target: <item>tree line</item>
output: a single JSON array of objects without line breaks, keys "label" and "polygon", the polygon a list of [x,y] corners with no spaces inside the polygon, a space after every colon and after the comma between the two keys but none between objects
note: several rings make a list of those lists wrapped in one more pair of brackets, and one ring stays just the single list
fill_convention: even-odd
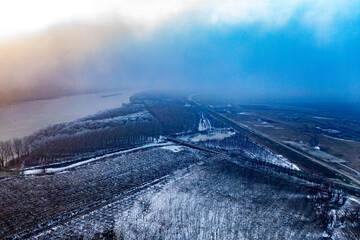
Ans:
[{"label": "tree line", "polygon": [[105,153],[133,146],[152,142],[160,136],[160,126],[157,120],[155,119],[150,121],[136,122],[130,124],[120,125],[111,128],[109,127],[93,130],[87,130],[71,134],[62,134],[51,136],[30,136],[23,138],[15,138],[12,140],[0,142],[0,168],[2,169],[7,166],[11,166],[11,163],[15,164],[16,161],[24,161],[27,166],[56,162],[60,160],[74,157],[80,157],[87,154]]}]

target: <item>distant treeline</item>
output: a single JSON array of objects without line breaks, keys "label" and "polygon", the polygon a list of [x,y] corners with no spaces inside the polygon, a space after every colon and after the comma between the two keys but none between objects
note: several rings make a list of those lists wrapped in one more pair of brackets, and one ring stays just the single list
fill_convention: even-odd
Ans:
[{"label": "distant treeline", "polygon": [[204,113],[196,106],[192,105],[188,102],[186,97],[178,93],[173,93],[155,92],[151,91],[138,94],[136,94],[130,98],[132,102],[140,102],[145,104],[149,112],[159,120],[162,128],[163,134],[170,135],[187,131],[194,132],[198,131],[199,122],[203,114],[210,121],[212,126],[216,128],[226,127],[225,125],[209,116],[210,115]]}]

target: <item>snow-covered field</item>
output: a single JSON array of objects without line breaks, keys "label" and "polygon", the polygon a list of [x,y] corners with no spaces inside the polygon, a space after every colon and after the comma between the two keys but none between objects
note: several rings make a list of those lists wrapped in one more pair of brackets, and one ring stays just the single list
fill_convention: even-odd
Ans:
[{"label": "snow-covered field", "polygon": [[[181,152],[176,152],[161,148],[164,144],[157,147],[124,153],[119,156],[111,156],[100,161],[94,161],[68,169],[48,175],[30,175],[7,177],[0,185],[0,225],[0,239],[5,239],[8,235],[12,236],[16,233],[31,229],[41,224],[46,226],[87,209],[91,206],[96,206],[103,203],[137,189],[142,186],[164,177],[179,169],[183,169],[204,160],[204,154],[195,150],[183,147]],[[54,239],[54,236],[44,239]]]},{"label": "snow-covered field", "polygon": [[[60,239],[107,239],[100,236],[108,235],[122,240],[127,239],[319,239],[323,236],[342,236],[328,239],[357,239],[358,235],[356,222],[359,221],[359,199],[339,192],[335,195],[333,189],[328,192],[311,191],[299,181],[290,182],[278,177],[266,176],[223,159],[221,156],[206,156],[200,151],[173,144],[133,152],[128,152],[120,156],[113,156],[97,162],[91,162],[51,175],[12,177],[3,181],[0,187],[0,206],[13,206],[0,214],[0,236],[5,236],[15,229],[27,229],[37,223],[56,224],[32,237],[32,239],[53,239],[55,236]],[[71,218],[64,222],[70,214],[85,210],[95,203],[106,203],[100,207]],[[116,199],[107,203],[108,199]]]},{"label": "snow-covered field", "polygon": [[[359,200],[352,196],[346,196],[341,191],[319,192],[313,192],[309,193],[305,187],[295,183],[291,184],[275,178],[266,178],[224,161],[217,161],[210,165],[193,166],[190,171],[180,171],[163,187],[159,190],[151,190],[139,197],[128,211],[120,211],[115,226],[115,235],[120,239],[237,239],[241,240],[250,239],[323,239],[334,240],[359,239]],[[313,209],[315,203],[317,211]]]},{"label": "snow-covered field", "polygon": [[130,91],[122,91],[121,94],[110,96],[111,93],[100,93],[69,96],[56,99],[40,100],[16,104],[4,107],[0,107],[0,140],[7,140],[16,137],[23,137],[32,133],[37,130],[45,127],[51,124],[66,122],[75,120],[100,111],[120,107],[124,103],[128,103],[130,97],[136,92]]},{"label": "snow-covered field", "polygon": [[213,165],[195,166],[189,172],[185,171],[178,172],[173,179],[159,191],[155,190],[150,191],[139,198],[129,210],[119,212],[115,228],[116,235],[127,239],[241,239],[319,239],[322,233],[322,229],[317,226],[311,202],[306,199],[306,191],[298,186],[292,186],[278,182],[273,179],[263,180],[261,176],[256,174],[252,176],[249,172],[232,164],[220,161]]},{"label": "snow-covered field", "polygon": [[144,190],[130,197],[122,199],[89,213],[37,235],[33,239],[49,239],[53,236],[69,239],[81,238],[88,239],[103,239],[98,236],[109,235],[123,240],[144,239],[265,239],[321,239],[326,227],[321,226],[313,209],[313,204],[305,188],[299,184],[291,184],[276,178],[264,178],[264,176],[225,161],[216,160],[210,162],[195,164],[188,168],[180,170],[168,177],[166,181]]}]

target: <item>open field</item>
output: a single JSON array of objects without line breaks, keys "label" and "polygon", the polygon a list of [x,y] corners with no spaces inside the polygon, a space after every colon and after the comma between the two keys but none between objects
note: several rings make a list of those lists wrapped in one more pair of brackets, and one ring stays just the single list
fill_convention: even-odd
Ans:
[{"label": "open field", "polygon": [[360,142],[358,140],[356,129],[353,130],[353,135],[348,134],[344,135],[342,128],[338,123],[338,119],[318,119],[303,113],[299,113],[294,110],[291,113],[278,110],[273,111],[271,108],[265,111],[253,110],[246,111],[251,115],[235,114],[228,114],[232,118],[273,137],[280,141],[300,141],[308,145],[309,149],[319,146],[318,152],[323,151],[335,157],[347,162],[347,164],[357,170],[360,170]]},{"label": "open field", "polygon": [[80,211],[109,200],[128,191],[155,180],[163,177],[179,169],[185,168],[204,159],[204,155],[200,152],[189,149],[185,149],[180,153],[176,153],[170,150],[159,148],[123,155],[115,158],[88,164],[80,167],[50,175],[19,176],[7,178],[1,181],[0,190],[0,202],[2,211],[0,213],[0,238],[23,233],[24,231],[35,230],[37,226],[45,226],[49,223],[59,221]]},{"label": "open field", "polygon": [[[300,141],[308,145],[309,149],[315,146],[319,146],[318,152],[323,151],[346,162],[347,165],[359,171],[360,169],[360,153],[359,130],[360,124],[355,121],[341,119],[321,117],[316,117],[313,112],[299,112],[295,109],[274,109],[270,107],[265,110],[252,109],[250,105],[246,110],[249,115],[237,114],[230,114],[232,118],[237,120],[251,127],[271,136],[280,141]],[[349,125],[353,127],[356,123],[358,126],[349,131]]]},{"label": "open field", "polygon": [[[34,235],[33,239],[50,239],[54,236],[64,239],[158,239],[283,239],[319,239],[329,237],[336,239],[350,239],[359,237],[359,226],[353,222],[351,211],[359,206],[351,199],[338,194],[331,194],[330,199],[327,192],[316,191],[298,183],[290,183],[282,179],[263,175],[241,167],[233,163],[215,157],[182,170],[176,171],[163,181],[124,198],[120,199],[102,207],[41,232]],[[340,215],[342,211],[346,212],[346,216],[338,216],[337,221],[332,218],[325,217],[330,211]],[[341,199],[346,202],[339,204],[336,199]],[[318,211],[313,210],[318,207]]]}]

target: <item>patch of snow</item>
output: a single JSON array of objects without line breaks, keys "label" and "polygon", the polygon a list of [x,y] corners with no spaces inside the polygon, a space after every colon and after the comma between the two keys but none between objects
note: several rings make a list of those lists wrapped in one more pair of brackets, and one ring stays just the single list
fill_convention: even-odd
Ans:
[{"label": "patch of snow", "polygon": [[183,150],[183,147],[182,147],[178,145],[172,145],[168,146],[165,146],[161,148],[164,149],[169,150],[176,153],[177,152],[179,152]]},{"label": "patch of snow", "polygon": [[348,197],[348,200],[354,202],[355,202],[360,205],[360,199],[353,197]]},{"label": "patch of snow", "polygon": [[316,129],[318,129],[324,132],[336,134],[341,132],[335,129],[325,129],[320,127],[316,127]]},{"label": "patch of snow", "polygon": [[252,115],[250,113],[246,112],[240,112],[237,114],[242,115]]},{"label": "patch of snow", "polygon": [[275,165],[299,171],[301,171],[301,169],[295,164],[291,163],[288,159],[281,155],[277,155],[271,154],[271,153],[270,151],[266,149],[265,151],[269,153],[270,153],[268,156],[264,155],[262,156],[257,153],[248,150],[244,150],[244,152],[246,155],[248,157],[252,159],[257,159],[274,164]]},{"label": "patch of snow", "polygon": [[199,123],[198,127],[198,131],[203,132],[201,131],[211,130],[212,127],[210,123],[209,119],[205,118],[203,114],[202,115],[202,116]]},{"label": "patch of snow", "polygon": [[160,135],[158,139],[154,139],[154,141],[152,142],[157,143],[165,143],[166,142],[166,138],[165,137]]},{"label": "patch of snow", "polygon": [[323,131],[330,133],[340,133],[340,131],[333,129],[324,129]]},{"label": "patch of snow", "polygon": [[276,162],[277,164],[275,165],[279,165],[283,167],[289,168],[291,169],[300,171],[301,170],[297,165],[292,163],[288,161],[288,159],[281,155],[276,155],[278,161]]},{"label": "patch of snow", "polygon": [[184,140],[185,141],[198,142],[202,141],[215,140],[222,140],[226,138],[230,137],[236,133],[234,132],[229,130],[223,131],[225,130],[220,130],[215,131],[210,131],[212,132],[194,134],[194,135],[180,137],[180,139]]},{"label": "patch of snow", "polygon": [[22,173],[25,175],[34,175],[43,173],[45,171],[42,169],[34,169],[30,170],[27,170]]}]

